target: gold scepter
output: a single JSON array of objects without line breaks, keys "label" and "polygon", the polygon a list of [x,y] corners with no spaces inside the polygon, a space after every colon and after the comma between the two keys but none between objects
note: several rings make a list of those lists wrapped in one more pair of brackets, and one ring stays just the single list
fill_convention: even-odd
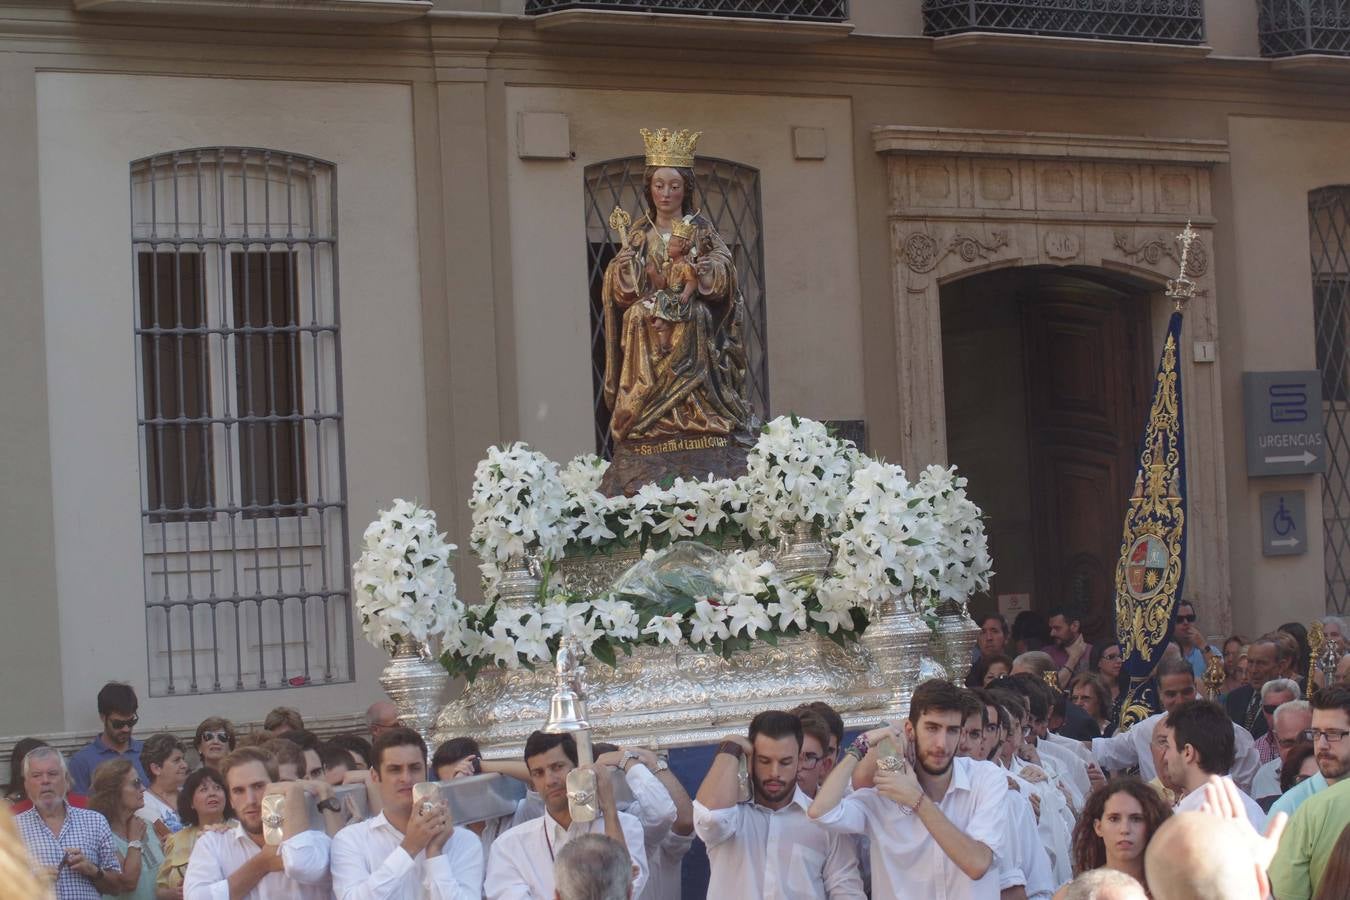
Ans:
[{"label": "gold scepter", "polygon": [[629,229],[632,223],[631,216],[624,210],[620,207],[616,206],[610,215],[608,221],[609,226],[618,233],[620,240],[620,245],[625,247],[628,245]]}]

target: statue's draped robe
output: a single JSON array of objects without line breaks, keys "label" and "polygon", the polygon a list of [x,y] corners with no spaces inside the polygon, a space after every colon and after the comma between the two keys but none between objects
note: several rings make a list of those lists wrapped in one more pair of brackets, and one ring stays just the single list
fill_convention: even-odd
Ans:
[{"label": "statue's draped robe", "polygon": [[[651,301],[654,292],[644,267],[612,260],[605,273],[603,293],[606,358],[604,399],[612,413],[611,432],[615,441],[653,440],[682,435],[731,435],[747,430],[751,413],[742,395],[748,365],[742,336],[745,311],[730,251],[705,216],[694,215],[696,254],[691,259],[701,271],[687,320],[671,323],[671,353],[662,356],[651,324],[659,312]],[[666,241],[646,214],[631,226],[645,235],[645,252],[659,272],[666,261]]]}]

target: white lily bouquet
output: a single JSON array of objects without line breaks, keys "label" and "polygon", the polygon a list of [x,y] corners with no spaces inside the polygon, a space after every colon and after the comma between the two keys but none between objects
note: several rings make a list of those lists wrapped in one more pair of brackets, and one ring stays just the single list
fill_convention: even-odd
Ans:
[{"label": "white lily bouquet", "polygon": [[[782,416],[765,425],[748,459],[748,473],[736,479],[683,480],[644,485],[633,497],[607,497],[597,490],[608,464],[589,453],[561,466],[522,443],[492,448],[476,469],[470,505],[473,523],[470,543],[480,561],[488,603],[467,608],[456,597],[448,562],[453,547],[435,532],[435,514],[400,500],[366,531],[366,549],[355,567],[359,609],[367,637],[376,642],[439,637],[447,670],[471,679],[482,667],[529,668],[550,661],[564,635],[572,635],[591,656],[609,664],[641,644],[681,644],[727,656],[759,643],[812,631],[841,644],[857,640],[880,603],[903,596],[933,624],[942,602],[963,601],[988,586],[991,567],[981,514],[952,468],[930,466],[912,483],[900,467],[865,457],[817,421]],[[660,589],[648,595],[620,587],[605,597],[564,596],[546,579],[546,601],[529,610],[506,609],[493,602],[505,563],[530,557],[550,569],[563,556],[608,553],[619,547],[641,548],[648,559],[691,541],[714,547],[743,546],[700,563],[701,579],[690,580],[685,566],[663,571]],[[807,523],[833,551],[833,562],[822,577],[788,579],[748,545],[780,537]]]},{"label": "white lily bouquet", "polygon": [[465,615],[464,605],[457,597],[456,584],[450,561],[456,545],[445,541],[445,534],[436,531],[436,513],[413,502],[398,499],[364,531],[364,549],[353,568],[356,607],[366,639],[377,645],[394,646],[409,641],[425,643],[437,638],[448,646],[457,646]]}]

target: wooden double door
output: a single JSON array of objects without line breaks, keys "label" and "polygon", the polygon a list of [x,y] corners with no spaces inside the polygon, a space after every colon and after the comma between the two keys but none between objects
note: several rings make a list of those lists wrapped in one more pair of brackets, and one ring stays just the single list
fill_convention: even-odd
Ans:
[{"label": "wooden double door", "polygon": [[1074,604],[1088,614],[1083,626],[1090,640],[1109,639],[1113,629],[1114,573],[1119,554],[1125,505],[1134,480],[1138,447],[1150,402],[1153,365],[1149,321],[1149,297],[1085,278],[1048,276],[1020,278],[1015,297],[1022,323],[1030,495],[1035,577],[1034,606],[1042,611],[1060,603]]}]

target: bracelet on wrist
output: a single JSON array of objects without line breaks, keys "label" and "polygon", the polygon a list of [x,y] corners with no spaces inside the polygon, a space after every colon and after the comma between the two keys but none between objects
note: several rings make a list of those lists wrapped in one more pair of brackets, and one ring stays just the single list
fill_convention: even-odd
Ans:
[{"label": "bracelet on wrist", "polygon": [[859,735],[852,743],[846,752],[855,753],[859,760],[866,755],[870,750],[870,742],[865,735]]},{"label": "bracelet on wrist", "polygon": [[718,745],[717,753],[725,753],[739,759],[744,755],[744,749],[740,744],[732,740],[725,740]]}]

